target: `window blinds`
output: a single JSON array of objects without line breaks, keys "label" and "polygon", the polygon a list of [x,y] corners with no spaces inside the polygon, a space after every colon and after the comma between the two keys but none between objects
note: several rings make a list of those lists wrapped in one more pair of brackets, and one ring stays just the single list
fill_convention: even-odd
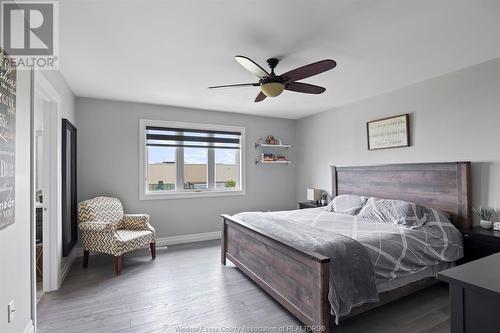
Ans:
[{"label": "window blinds", "polygon": [[214,130],[192,129],[167,127],[148,126],[146,128],[146,146],[173,147],[209,148],[228,149],[240,149],[241,132]]}]

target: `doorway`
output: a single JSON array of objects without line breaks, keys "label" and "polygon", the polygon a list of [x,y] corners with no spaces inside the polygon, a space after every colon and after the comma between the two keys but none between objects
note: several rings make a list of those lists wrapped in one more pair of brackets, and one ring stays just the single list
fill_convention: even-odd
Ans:
[{"label": "doorway", "polygon": [[38,303],[43,295],[43,226],[47,219],[44,215],[46,208],[45,206],[47,198],[44,202],[44,193],[46,192],[44,180],[44,175],[45,171],[43,167],[44,163],[44,137],[43,133],[44,113],[44,105],[45,101],[38,94],[38,97],[36,94],[34,104],[34,122],[33,126],[34,132],[34,148],[33,152],[34,168],[34,176],[35,196],[34,200],[35,204],[35,260],[36,286],[36,303]]},{"label": "doorway", "polygon": [[33,298],[34,303],[38,304],[44,293],[50,291],[58,289],[60,284],[61,246],[61,192],[60,188],[61,180],[61,152],[60,148],[61,140],[60,109],[59,111],[60,99],[58,93],[39,71],[35,71],[34,76],[33,111],[33,161],[34,224],[33,228],[34,240],[34,263],[36,294]]}]

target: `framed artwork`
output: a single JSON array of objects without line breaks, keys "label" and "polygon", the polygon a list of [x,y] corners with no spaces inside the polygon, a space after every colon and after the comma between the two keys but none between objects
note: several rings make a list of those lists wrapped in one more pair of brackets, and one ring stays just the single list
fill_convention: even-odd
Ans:
[{"label": "framed artwork", "polygon": [[368,150],[373,150],[393,148],[406,147],[410,146],[409,131],[409,114],[400,115],[367,122],[367,130]]},{"label": "framed artwork", "polygon": [[15,222],[15,139],[16,117],[16,69],[10,66],[6,55],[0,47],[0,230],[5,228]]}]

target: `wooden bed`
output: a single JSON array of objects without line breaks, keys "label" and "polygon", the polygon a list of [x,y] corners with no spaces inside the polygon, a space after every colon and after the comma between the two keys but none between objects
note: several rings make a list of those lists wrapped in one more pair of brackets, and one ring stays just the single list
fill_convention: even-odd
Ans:
[{"label": "wooden bed", "polygon": [[[333,328],[331,324],[330,305],[328,298],[329,282],[329,266],[330,258],[319,253],[300,248],[284,239],[271,235],[260,229],[246,224],[227,215],[222,215],[223,220],[221,254],[221,262],[225,265],[228,259],[289,311],[313,331],[329,331]],[[449,214],[453,223],[459,228],[468,229],[472,226],[471,209],[471,199],[470,162],[449,162],[443,163],[400,164],[367,166],[332,166],[332,197],[343,194],[354,194],[410,201],[425,206],[439,209]],[[380,301],[376,303],[368,303],[352,310],[347,318],[407,295],[435,283],[435,278],[428,278],[379,294]]]}]

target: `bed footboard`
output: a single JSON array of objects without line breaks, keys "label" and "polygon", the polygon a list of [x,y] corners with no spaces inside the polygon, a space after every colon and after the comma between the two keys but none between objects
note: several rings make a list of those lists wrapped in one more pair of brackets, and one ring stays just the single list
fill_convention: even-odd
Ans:
[{"label": "bed footboard", "polygon": [[222,215],[223,220],[221,254],[221,261],[225,266],[227,258],[243,272],[283,306],[312,330],[330,332],[330,305],[328,300],[329,278],[329,258],[318,253],[299,248],[285,240],[271,235],[260,229],[246,224],[227,215]]}]

